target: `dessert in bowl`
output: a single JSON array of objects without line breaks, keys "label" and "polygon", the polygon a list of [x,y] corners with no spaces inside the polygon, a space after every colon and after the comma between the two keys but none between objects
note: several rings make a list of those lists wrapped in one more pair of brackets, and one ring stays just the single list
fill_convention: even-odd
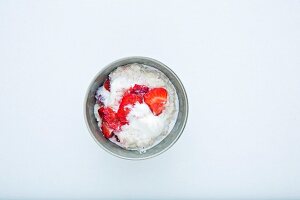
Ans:
[{"label": "dessert in bowl", "polygon": [[101,71],[92,82],[88,90],[85,101],[85,118],[89,129],[96,142],[107,151],[119,157],[129,159],[143,159],[153,157],[163,152],[175,143],[180,136],[185,126],[187,118],[188,110],[187,97],[182,84],[174,72],[163,64],[153,59],[142,57],[129,57],[117,61],[110,64]]},{"label": "dessert in bowl", "polygon": [[142,153],[161,141],[169,132],[169,128],[173,128],[178,114],[178,99],[176,91],[170,80],[160,71],[152,67],[136,63],[119,67],[110,73],[103,85],[98,88],[95,95],[96,101],[94,108],[94,114],[102,133],[105,137],[119,146],[128,150],[136,150]]}]

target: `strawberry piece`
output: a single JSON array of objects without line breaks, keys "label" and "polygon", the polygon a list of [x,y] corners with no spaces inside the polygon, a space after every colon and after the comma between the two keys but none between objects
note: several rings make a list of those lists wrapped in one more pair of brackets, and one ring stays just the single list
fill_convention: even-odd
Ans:
[{"label": "strawberry piece", "polygon": [[130,93],[133,94],[141,94],[143,95],[149,91],[149,88],[147,86],[143,85],[141,85],[135,84],[134,87],[130,88]]},{"label": "strawberry piece", "polygon": [[135,94],[131,94],[125,93],[125,94],[122,99],[118,110],[117,115],[121,123],[121,125],[127,124],[128,123],[127,119],[127,115],[128,115],[131,109],[128,107],[135,105],[136,102],[142,103],[143,101],[143,97],[140,95]]},{"label": "strawberry piece", "polygon": [[102,134],[103,134],[106,139],[107,137],[107,139],[112,137],[114,135],[112,131],[109,127],[107,123],[106,122],[102,122],[101,127]]},{"label": "strawberry piece", "polygon": [[166,89],[162,88],[154,88],[149,91],[149,92],[144,95],[144,100],[147,105],[148,105],[151,110],[153,114],[157,116],[157,115],[161,114],[165,107],[165,105],[167,101],[168,94]]},{"label": "strawberry piece", "polygon": [[109,107],[100,107],[98,111],[99,114],[103,121],[107,123],[108,127],[114,130],[119,130],[120,126],[120,122],[117,116],[116,117],[116,113]]},{"label": "strawberry piece", "polygon": [[103,85],[106,90],[110,91],[110,82],[109,78],[107,78],[104,83]]},{"label": "strawberry piece", "polygon": [[120,121],[121,125],[124,125],[128,123],[127,118],[127,116],[130,111],[128,108],[120,108],[117,113],[117,115]]}]

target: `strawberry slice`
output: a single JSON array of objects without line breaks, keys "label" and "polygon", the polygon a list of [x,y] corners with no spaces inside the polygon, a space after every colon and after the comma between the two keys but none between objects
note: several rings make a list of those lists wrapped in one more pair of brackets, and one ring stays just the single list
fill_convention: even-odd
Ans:
[{"label": "strawberry slice", "polygon": [[112,137],[114,135],[112,131],[109,127],[107,123],[106,122],[102,122],[101,127],[102,134],[103,134],[106,139],[107,137],[107,139]]},{"label": "strawberry slice", "polygon": [[103,121],[107,123],[108,127],[114,130],[119,130],[120,128],[120,122],[117,116],[116,117],[116,113],[109,107],[100,107],[98,111],[99,114]]},{"label": "strawberry slice", "polygon": [[103,85],[106,90],[110,91],[110,82],[109,78],[107,78],[104,83]]},{"label": "strawberry slice", "polygon": [[129,90],[131,94],[139,94],[143,95],[149,91],[149,88],[147,86],[143,85],[141,85],[135,84],[134,87],[130,88],[130,90]]},{"label": "strawberry slice", "polygon": [[149,92],[144,95],[144,100],[145,102],[149,107],[154,115],[156,115],[156,116],[161,114],[165,107],[165,105],[167,101],[168,94],[166,89],[162,88],[154,88],[149,91]]},{"label": "strawberry slice", "polygon": [[141,95],[126,93],[125,94],[122,99],[118,110],[117,115],[121,123],[121,125],[127,124],[128,123],[127,118],[127,116],[131,109],[130,110],[130,106],[136,105],[134,104],[138,102],[141,103],[143,102],[143,97]]}]

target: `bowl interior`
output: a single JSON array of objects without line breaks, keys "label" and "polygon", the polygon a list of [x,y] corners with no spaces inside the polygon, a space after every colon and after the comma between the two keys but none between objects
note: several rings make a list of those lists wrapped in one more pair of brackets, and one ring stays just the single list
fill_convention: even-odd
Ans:
[{"label": "bowl interior", "polygon": [[[100,71],[92,82],[88,90],[85,101],[85,116],[86,122],[91,133],[97,143],[107,151],[116,156],[126,159],[144,159],[153,157],[165,151],[175,143],[180,136],[185,126],[187,120],[188,110],[188,105],[186,93],[184,88],[182,84],[176,74],[163,64],[153,59],[142,57],[130,57],[128,58],[120,59],[110,64],[101,71]],[[115,144],[104,138],[97,124],[97,122],[94,116],[95,94],[99,86],[101,86],[109,74],[115,69],[120,66],[126,65],[134,63],[144,64],[153,67],[163,72],[170,80],[173,84],[176,90],[178,96],[179,106],[179,110],[177,119],[173,128],[166,138],[163,139],[160,143],[143,153],[142,154],[137,151],[130,150],[126,150],[120,147]]]}]

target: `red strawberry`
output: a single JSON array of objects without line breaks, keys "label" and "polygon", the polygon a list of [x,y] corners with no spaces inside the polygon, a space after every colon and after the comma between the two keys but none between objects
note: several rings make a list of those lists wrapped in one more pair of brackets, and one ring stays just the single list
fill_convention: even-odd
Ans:
[{"label": "red strawberry", "polygon": [[120,126],[120,122],[117,117],[115,112],[109,107],[100,107],[98,111],[99,114],[103,121],[106,122],[109,127],[110,128],[114,130],[119,130]]},{"label": "red strawberry", "polygon": [[110,91],[110,82],[109,78],[107,78],[104,83],[103,85],[106,90]]},{"label": "red strawberry", "polygon": [[128,113],[131,111],[123,108],[119,108],[118,113],[117,111],[117,115],[120,121],[121,125],[124,125],[128,123],[128,122],[126,118],[128,114]]},{"label": "red strawberry", "polygon": [[141,95],[133,94],[128,94],[126,92],[122,99],[118,110],[117,115],[122,125],[127,124],[128,122],[126,118],[129,112],[130,112],[130,108],[128,108],[128,106],[132,106],[136,103],[138,102],[141,103],[143,102],[143,97]]},{"label": "red strawberry", "polygon": [[143,85],[141,85],[135,84],[134,87],[130,88],[130,93],[133,94],[141,94],[143,95],[149,91],[149,88],[147,86]]},{"label": "red strawberry", "polygon": [[167,103],[167,98],[168,94],[166,89],[162,88],[154,88],[149,91],[149,92],[144,95],[144,99],[145,103],[149,106],[154,115],[158,115],[161,114],[165,107],[166,101]]},{"label": "red strawberry", "polygon": [[101,126],[102,134],[103,134],[106,139],[107,137],[107,139],[112,137],[113,135],[113,133],[111,129],[109,128],[107,123],[106,122],[102,122]]}]

